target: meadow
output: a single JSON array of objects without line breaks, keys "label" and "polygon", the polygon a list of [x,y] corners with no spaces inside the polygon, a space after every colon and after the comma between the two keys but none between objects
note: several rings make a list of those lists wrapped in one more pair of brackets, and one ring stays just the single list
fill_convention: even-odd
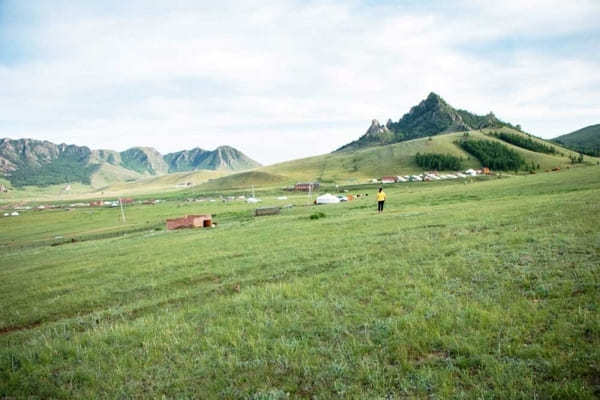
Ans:
[{"label": "meadow", "polygon": [[[189,201],[185,199],[215,197],[216,193],[187,190],[156,205],[134,205],[126,208],[127,222],[121,222],[119,208],[92,208],[27,211],[18,217],[0,218],[0,398],[246,398],[251,399],[326,398],[598,398],[600,386],[600,166],[587,166],[554,172],[479,180],[385,185],[388,196],[384,214],[376,215],[375,185],[348,188],[370,196],[341,204],[311,207],[305,194],[277,200],[282,193],[273,188],[259,193],[263,206],[293,204],[276,216],[253,218],[253,206],[240,201]],[[164,219],[194,213],[211,213],[218,224],[214,229],[164,231]]]}]

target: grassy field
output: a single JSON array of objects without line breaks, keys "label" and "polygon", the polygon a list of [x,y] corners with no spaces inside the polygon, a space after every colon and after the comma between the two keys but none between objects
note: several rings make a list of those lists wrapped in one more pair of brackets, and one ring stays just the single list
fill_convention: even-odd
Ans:
[{"label": "grassy field", "polygon": [[[176,198],[153,206],[127,206],[127,223],[122,223],[117,208],[29,211],[18,217],[0,218],[0,397],[24,398],[235,398],[266,399],[303,398],[598,398],[600,387],[600,168],[591,166],[540,174],[464,182],[438,182],[389,185],[385,213],[377,216],[374,202],[375,186],[356,188],[370,197],[338,205],[307,206],[306,194],[279,201],[274,191],[260,193],[264,205],[295,204],[277,216],[252,218],[253,207],[239,201],[191,202]],[[164,218],[190,213],[212,213],[219,226],[209,230],[164,231]]]},{"label": "grassy field", "polygon": [[[8,181],[0,178],[0,182],[12,189],[7,193],[0,193],[0,205],[18,202],[43,202],[72,201],[84,199],[110,198],[146,195],[151,194],[161,195],[165,193],[179,192],[183,190],[176,185],[190,182],[193,186],[208,182],[213,179],[223,177],[231,172],[224,171],[200,170],[198,171],[174,173],[164,175],[147,177],[129,182],[124,181],[108,183],[104,186],[93,186],[76,183],[70,184],[71,188],[68,192],[64,192],[65,184],[42,187],[36,186],[28,186],[17,189],[13,189]],[[106,164],[101,170],[110,168]]]}]

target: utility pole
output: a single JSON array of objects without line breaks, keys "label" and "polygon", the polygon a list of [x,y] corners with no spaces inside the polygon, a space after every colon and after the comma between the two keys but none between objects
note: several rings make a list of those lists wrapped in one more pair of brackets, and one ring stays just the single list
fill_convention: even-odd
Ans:
[{"label": "utility pole", "polygon": [[122,222],[125,223],[126,221],[125,213],[124,212],[123,203],[121,198],[119,198],[120,208],[121,212]]}]

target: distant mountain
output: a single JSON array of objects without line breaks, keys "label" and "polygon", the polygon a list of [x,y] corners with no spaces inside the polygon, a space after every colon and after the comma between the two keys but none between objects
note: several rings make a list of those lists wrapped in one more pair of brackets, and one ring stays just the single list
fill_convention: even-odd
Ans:
[{"label": "distant mountain", "polygon": [[235,171],[255,168],[261,165],[248,157],[237,149],[227,146],[221,146],[212,151],[209,151],[197,148],[167,154],[163,157],[168,166],[168,172],[173,172],[190,171],[203,169],[212,170],[228,170]]},{"label": "distant mountain", "polygon": [[389,119],[384,127],[377,120],[373,120],[367,132],[357,140],[343,146],[335,151],[349,151],[372,146],[390,144],[422,137],[431,136],[444,133],[465,131],[475,129],[509,127],[513,126],[496,118],[492,112],[482,117],[464,110],[455,109],[444,101],[440,96],[432,92],[427,98],[414,107],[396,123]]},{"label": "distant mountain", "polygon": [[92,152],[89,148],[63,144],[57,145],[51,142],[28,139],[13,140],[9,139],[0,139],[0,172],[10,180],[14,186],[35,185],[45,185],[76,181],[86,184],[90,184],[90,176],[98,169],[98,165],[89,163]]},{"label": "distant mountain", "polygon": [[594,156],[600,156],[600,124],[596,124],[578,130],[552,139],[555,142],[573,150]]},{"label": "distant mountain", "polygon": [[78,182],[100,186],[116,181],[133,180],[150,175],[163,175],[170,172],[193,171],[203,169],[237,171],[261,166],[233,147],[222,146],[212,151],[197,149],[168,154],[163,157],[158,151],[149,147],[136,147],[120,152],[109,150],[90,150],[89,147],[54,143],[30,139],[0,139],[0,173],[16,187],[30,185],[42,186],[72,182]]},{"label": "distant mountain", "polygon": [[142,174],[159,175],[166,174],[168,171],[168,166],[159,152],[153,148],[149,147],[134,147],[120,153],[121,159],[120,165],[126,168]]}]

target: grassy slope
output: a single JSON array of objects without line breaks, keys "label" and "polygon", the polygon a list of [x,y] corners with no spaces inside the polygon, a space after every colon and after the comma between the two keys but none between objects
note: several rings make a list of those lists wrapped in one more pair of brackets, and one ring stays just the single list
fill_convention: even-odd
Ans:
[{"label": "grassy slope", "polygon": [[91,184],[92,188],[98,188],[107,186],[116,182],[131,180],[140,179],[143,175],[132,170],[129,170],[123,167],[106,163],[101,163],[99,168],[91,177]]},{"label": "grassy slope", "polygon": [[575,149],[582,149],[593,150],[600,147],[600,124],[596,124],[578,130],[555,138],[553,140]]},{"label": "grassy slope", "polygon": [[[228,171],[211,171],[201,170],[199,171],[176,173],[140,179],[134,182],[114,182],[107,185],[95,187],[79,184],[73,184],[71,189],[67,194],[62,190],[66,185],[55,185],[47,187],[25,187],[18,190],[12,190],[8,193],[0,193],[0,204],[5,203],[26,202],[30,201],[39,202],[72,201],[83,199],[112,198],[120,196],[137,196],[149,194],[157,194],[158,199],[167,192],[184,191],[176,186],[179,183],[191,182],[195,186],[210,180],[218,178],[228,174]],[[103,182],[100,177],[97,182]],[[120,170],[122,167],[114,167]]]},{"label": "grassy slope", "polygon": [[113,184],[102,190],[106,193],[128,193],[132,195],[146,193],[155,193],[173,190],[177,190],[177,184],[182,184],[189,182],[193,185],[197,185],[206,182],[211,179],[215,179],[231,173],[227,171],[197,170],[199,171],[173,173],[144,179],[133,182],[122,182]]},{"label": "grassy slope", "polygon": [[[18,218],[0,219],[0,303],[0,396],[35,396],[64,398],[117,397],[161,397],[239,398],[256,394],[278,398],[285,392],[295,397],[345,397],[367,398],[391,396],[496,398],[592,398],[600,393],[599,235],[600,211],[600,169],[593,167],[467,184],[452,182],[389,185],[385,215],[375,215],[372,199],[316,208],[327,218],[310,220],[314,207],[296,207],[277,216],[253,219],[246,203],[175,203],[128,207],[128,225],[120,225],[117,209],[29,212]],[[206,211],[217,215],[218,229],[174,232],[149,231],[171,216]],[[90,239],[104,229],[131,231],[128,235],[49,247],[44,239],[57,234]],[[306,202],[304,195],[289,199],[299,205]],[[264,205],[278,203],[271,197]]]},{"label": "grassy slope", "polygon": [[204,184],[202,186],[202,190],[216,190],[224,188],[249,188],[253,185],[262,187],[266,187],[284,184],[290,179],[287,177],[271,173],[260,171],[246,171],[248,172],[243,172],[226,176]]},{"label": "grassy slope", "polygon": [[[384,175],[402,175],[422,172],[422,168],[418,167],[414,161],[414,156],[417,152],[426,153],[446,153],[467,158],[468,154],[455,145],[454,141],[462,137],[463,132],[434,136],[430,142],[427,138],[418,139],[385,146],[375,147],[348,153],[336,153],[286,162],[258,169],[262,171],[287,176],[290,181],[301,180],[319,180],[325,182],[342,182],[355,180],[362,181],[371,178],[378,178]],[[545,141],[542,142],[555,147],[565,154],[563,157],[537,153],[503,142],[507,146],[516,150],[529,162],[533,161],[540,166],[543,170],[555,167],[565,167],[569,162],[568,155],[570,151]],[[470,131],[471,138],[482,138],[490,140],[498,140],[485,135],[488,130],[481,131]],[[480,167],[480,163],[472,158],[465,162],[465,167]],[[502,129],[516,134],[520,132],[507,128]]]}]

